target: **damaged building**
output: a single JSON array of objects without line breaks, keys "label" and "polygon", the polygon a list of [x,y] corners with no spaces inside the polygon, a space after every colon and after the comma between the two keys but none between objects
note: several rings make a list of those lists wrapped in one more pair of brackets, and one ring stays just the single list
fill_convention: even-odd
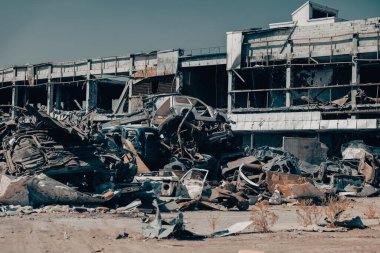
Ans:
[{"label": "damaged building", "polygon": [[[308,1],[292,13],[292,21],[271,24],[265,30],[261,28],[227,32],[227,46],[194,50],[171,50],[112,57],[95,58],[80,61],[57,63],[45,63],[7,68],[0,71],[2,110],[15,116],[18,107],[30,104],[38,108],[44,105],[49,113],[55,110],[67,111],[82,110],[88,112],[94,110],[116,114],[135,111],[142,107],[141,96],[156,94],[179,93],[199,98],[209,105],[227,111],[229,119],[234,122],[232,130],[242,133],[242,142],[251,147],[270,146],[283,147],[291,137],[305,148],[314,138],[328,146],[329,155],[339,152],[341,144],[356,139],[361,139],[371,145],[376,145],[379,140],[377,119],[379,95],[379,18],[349,21],[338,17],[339,10]],[[301,144],[297,137],[307,138]],[[209,92],[203,93],[205,86]]]},{"label": "damaged building", "polygon": [[352,140],[360,139],[371,145],[379,145],[378,119],[379,107],[378,99],[379,95],[379,40],[380,18],[349,21],[338,18],[338,10],[309,1],[292,13],[292,21],[270,24],[268,29],[255,29],[227,32],[228,107],[229,118],[234,121],[233,130],[244,132],[244,143],[252,147],[269,146],[282,147],[302,157],[305,148],[314,153],[314,141],[320,141],[328,147],[329,156],[340,153],[340,145]]},{"label": "damaged building", "polygon": [[[265,29],[259,28],[227,32],[225,48],[221,47],[196,50],[179,49],[91,59],[80,61],[17,66],[0,70],[0,132],[2,140],[0,159],[5,180],[9,177],[40,177],[41,173],[57,184],[66,185],[68,191],[84,195],[91,201],[107,202],[109,195],[116,192],[136,194],[122,204],[126,204],[138,198],[152,206],[152,196],[173,198],[169,200],[158,199],[157,205],[164,211],[185,210],[194,206],[222,210],[233,208],[244,210],[257,201],[267,199],[272,203],[281,203],[281,199],[322,198],[325,194],[340,193],[365,196],[377,194],[380,181],[380,137],[378,128],[380,71],[380,18],[348,21],[338,17],[338,10],[308,1],[292,13],[292,21],[271,24]],[[79,151],[88,146],[88,153]],[[77,203],[69,199],[63,203]]]}]

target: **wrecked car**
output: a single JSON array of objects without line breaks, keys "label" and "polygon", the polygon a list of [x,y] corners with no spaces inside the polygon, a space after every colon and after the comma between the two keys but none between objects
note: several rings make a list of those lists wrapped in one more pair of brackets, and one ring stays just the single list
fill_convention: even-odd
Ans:
[{"label": "wrecked car", "polygon": [[139,156],[144,162],[150,170],[158,170],[167,161],[163,157],[161,149],[160,139],[158,130],[156,128],[138,125],[118,125],[116,126],[109,127],[101,129],[101,133],[105,134],[107,137],[112,138],[119,147],[128,148],[128,144],[125,143],[127,139],[133,146]]},{"label": "wrecked car", "polygon": [[179,196],[178,195],[180,187],[180,180],[179,178],[174,172],[170,171],[153,171],[155,172],[146,173],[140,174],[142,175],[135,176],[134,181],[137,182],[141,183],[149,181],[149,182],[157,184],[158,192],[160,196],[173,197]]},{"label": "wrecked car", "polygon": [[189,113],[188,118],[189,116],[190,121],[194,119],[198,121],[226,121],[225,117],[219,112],[215,110],[202,101],[198,99],[193,97],[176,94],[170,95],[161,95],[153,97],[149,103],[153,109],[153,124],[158,125],[160,124],[171,115],[184,116]]}]

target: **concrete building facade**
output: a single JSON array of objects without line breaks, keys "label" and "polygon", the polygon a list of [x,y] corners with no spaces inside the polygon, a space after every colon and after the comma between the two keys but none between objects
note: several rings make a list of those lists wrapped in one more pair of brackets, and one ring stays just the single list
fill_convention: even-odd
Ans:
[{"label": "concrete building facade", "polygon": [[322,139],[333,149],[332,144],[338,144],[356,138],[379,142],[379,95],[380,75],[379,42],[380,18],[372,18],[361,20],[346,21],[338,17],[338,10],[308,1],[292,13],[292,21],[280,23],[270,24],[268,29],[256,29],[227,32],[228,117],[235,122],[233,129],[244,133],[244,143],[256,146],[267,145],[280,146],[285,136],[301,136]]},{"label": "concrete building facade", "polygon": [[[137,109],[143,95],[178,92],[200,98],[210,105],[218,108],[225,109],[235,131],[241,134],[243,143],[252,146],[281,146],[285,137],[297,136],[317,139],[324,142],[333,150],[341,143],[355,138],[368,140],[372,144],[380,144],[379,122],[380,104],[380,56],[380,17],[349,21],[339,18],[337,9],[308,1],[291,14],[291,21],[270,24],[268,29],[253,29],[227,32],[227,46],[194,50],[184,50],[180,49],[137,54],[89,59],[81,61],[57,63],[46,63],[12,67],[0,70],[0,104],[15,116],[18,108],[28,103],[37,107],[46,106],[48,112],[55,110],[75,110],[84,109],[88,112],[94,109],[101,109],[105,112],[122,113],[131,112]],[[120,97],[128,97],[127,103],[121,103]]]}]

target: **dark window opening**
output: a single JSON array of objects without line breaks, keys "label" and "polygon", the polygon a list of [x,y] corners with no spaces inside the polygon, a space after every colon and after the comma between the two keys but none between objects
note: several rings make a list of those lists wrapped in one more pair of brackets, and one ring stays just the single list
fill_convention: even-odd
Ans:
[{"label": "dark window opening", "polygon": [[328,12],[315,9],[313,9],[312,14],[312,19],[314,19],[323,18],[337,16],[335,15],[337,14]]},{"label": "dark window opening", "polygon": [[158,90],[159,84],[158,80],[154,80],[153,82],[152,80],[151,87],[152,93],[154,94],[158,93]]}]

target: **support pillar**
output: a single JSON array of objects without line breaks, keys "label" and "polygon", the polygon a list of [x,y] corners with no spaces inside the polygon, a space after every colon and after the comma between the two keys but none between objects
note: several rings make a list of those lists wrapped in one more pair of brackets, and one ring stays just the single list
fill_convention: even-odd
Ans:
[{"label": "support pillar", "polygon": [[52,82],[51,84],[51,80],[52,66],[49,66],[48,84],[47,85],[47,114],[49,114],[53,112],[54,106],[54,87]]},{"label": "support pillar", "polygon": [[13,83],[12,92],[12,119],[15,119],[17,115],[17,111],[16,106],[18,106],[18,99],[19,87],[15,86],[16,84],[17,83]]},{"label": "support pillar", "polygon": [[13,74],[12,91],[12,106],[11,113],[12,119],[15,119],[17,115],[17,111],[15,107],[16,106],[18,106],[18,95],[19,89],[16,85],[16,81],[17,69],[15,68],[13,68]]},{"label": "support pillar", "polygon": [[126,101],[128,104],[128,113],[132,113],[132,109],[131,102],[133,101],[131,101],[133,93],[133,89],[134,81],[132,80],[130,80],[130,84],[128,88],[128,95],[126,99]]},{"label": "support pillar", "polygon": [[180,92],[182,88],[183,84],[182,72],[178,71],[178,72],[175,78],[176,85],[175,90],[177,93],[181,93]]},{"label": "support pillar", "polygon": [[[360,69],[357,61],[353,61],[352,66],[352,71],[351,86],[352,84],[351,93],[351,108],[352,110],[356,110],[357,108],[356,98],[357,94],[357,86],[360,82]],[[356,118],[356,115],[352,115],[351,118]]]},{"label": "support pillar", "polygon": [[90,59],[87,63],[87,73],[86,92],[86,96],[85,107],[86,113],[88,113],[93,109],[97,107],[97,83],[96,81],[92,81],[90,80],[91,76],[90,72],[91,68],[91,63]]},{"label": "support pillar", "polygon": [[233,75],[232,70],[228,70],[227,72],[228,76],[228,90],[227,105],[228,113],[231,113],[232,110],[234,105],[234,95],[235,94],[231,93],[234,89],[234,79]]},{"label": "support pillar", "polygon": [[252,131],[250,134],[250,149],[253,150],[254,144],[254,134]]},{"label": "support pillar", "polygon": [[47,87],[47,114],[51,114],[49,113],[53,112],[54,102],[54,88],[52,82],[51,84],[51,80],[49,77]]},{"label": "support pillar", "polygon": [[55,98],[56,96],[55,103],[55,108],[58,110],[62,109],[61,106],[61,87],[59,85],[55,85]]},{"label": "support pillar", "polygon": [[[358,62],[356,61],[358,50],[358,34],[354,34],[352,40],[352,69],[351,86],[352,84],[351,93],[351,109],[356,111],[357,107],[356,99],[357,91],[357,86],[360,82],[360,72]],[[351,115],[351,118],[355,119],[357,115]]]},{"label": "support pillar", "polygon": [[[291,88],[291,66],[287,66],[286,71],[286,87],[287,89]],[[288,90],[286,92],[286,104],[285,102],[286,107],[290,107],[291,105],[291,92],[292,91]]]},{"label": "support pillar", "polygon": [[286,97],[285,106],[287,107],[291,107],[292,103],[291,92],[289,89],[291,88],[292,76],[291,62],[292,58],[293,48],[293,42],[290,40],[289,39],[286,46],[287,54],[286,53],[287,57],[286,78]]},{"label": "support pillar", "polygon": [[87,81],[86,86],[86,101],[85,105],[86,113],[88,113],[93,109],[97,107],[97,82],[95,81]]},{"label": "support pillar", "polygon": [[24,106],[28,104],[29,104],[29,87],[24,87],[23,90],[24,91],[23,98],[23,104]]}]

